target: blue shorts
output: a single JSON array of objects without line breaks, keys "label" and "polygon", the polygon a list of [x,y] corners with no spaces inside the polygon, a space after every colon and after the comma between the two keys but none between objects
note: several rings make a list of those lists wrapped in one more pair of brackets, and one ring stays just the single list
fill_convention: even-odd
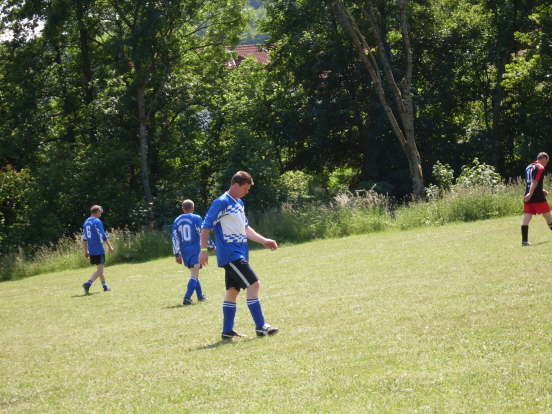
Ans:
[{"label": "blue shorts", "polygon": [[90,261],[90,263],[94,265],[105,264],[105,254],[100,254],[102,255],[92,255],[89,257]]},{"label": "blue shorts", "polygon": [[187,267],[192,269],[195,265],[199,264],[199,253],[196,252],[192,253],[180,252],[183,253],[181,256],[183,260],[183,264]]}]

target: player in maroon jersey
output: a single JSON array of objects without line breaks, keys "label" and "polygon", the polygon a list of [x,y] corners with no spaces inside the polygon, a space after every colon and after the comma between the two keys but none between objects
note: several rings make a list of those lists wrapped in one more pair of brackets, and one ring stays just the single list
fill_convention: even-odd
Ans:
[{"label": "player in maroon jersey", "polygon": [[526,188],[524,198],[524,213],[522,219],[521,229],[522,235],[522,246],[530,246],[528,239],[528,225],[534,214],[542,214],[551,230],[552,230],[552,215],[549,204],[546,199],[548,192],[543,187],[544,175],[544,171],[549,161],[548,153],[542,152],[537,155],[537,160],[526,167],[525,174]]}]

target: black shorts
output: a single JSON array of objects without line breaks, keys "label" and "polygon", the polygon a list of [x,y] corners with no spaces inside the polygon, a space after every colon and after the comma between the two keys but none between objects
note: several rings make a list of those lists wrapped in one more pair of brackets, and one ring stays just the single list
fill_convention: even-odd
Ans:
[{"label": "black shorts", "polygon": [[255,273],[251,268],[248,262],[244,259],[239,259],[229,263],[224,266],[225,272],[225,278],[226,290],[231,288],[235,288],[239,291],[241,289],[245,289],[251,285],[258,281],[258,279]]},{"label": "black shorts", "polygon": [[105,255],[103,254],[99,255],[92,255],[88,258],[90,258],[90,263],[93,265],[105,264]]}]

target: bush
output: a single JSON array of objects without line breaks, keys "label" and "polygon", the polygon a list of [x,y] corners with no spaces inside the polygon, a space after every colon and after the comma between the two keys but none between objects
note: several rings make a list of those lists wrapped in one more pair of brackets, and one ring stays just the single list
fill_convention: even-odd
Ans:
[{"label": "bush", "polygon": [[281,175],[278,181],[278,185],[280,196],[280,201],[284,203],[296,205],[312,199],[310,188],[313,181],[313,177],[302,171],[296,170],[291,171],[287,171]]},{"label": "bush", "polygon": [[478,158],[475,158],[471,164],[464,165],[460,174],[456,181],[455,188],[463,188],[484,187],[495,190],[502,188],[502,177],[495,171],[495,167],[479,162]]}]

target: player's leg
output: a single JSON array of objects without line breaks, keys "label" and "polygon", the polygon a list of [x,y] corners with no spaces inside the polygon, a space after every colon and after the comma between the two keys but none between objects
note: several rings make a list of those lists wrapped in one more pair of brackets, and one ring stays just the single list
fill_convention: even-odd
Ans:
[{"label": "player's leg", "polygon": [[243,283],[247,290],[247,305],[255,324],[256,332],[258,336],[272,335],[278,332],[278,329],[273,327],[266,323],[262,310],[261,302],[259,300],[260,284],[259,280],[247,261],[242,260],[230,263],[229,265]]},{"label": "player's leg", "polygon": [[198,273],[195,268],[196,265],[192,265],[194,266],[189,267],[190,271],[190,277],[188,281],[186,291],[183,300],[183,305],[189,305],[193,304],[191,297],[195,290],[198,282]]},{"label": "player's leg", "polygon": [[525,212],[524,213],[522,217],[521,229],[522,239],[522,246],[529,246],[530,244],[528,240],[529,221],[530,222],[531,221],[533,214]]},{"label": "player's leg", "polygon": [[89,293],[89,290],[92,285],[99,275],[99,256],[90,256],[90,263],[97,266],[95,271],[94,271],[90,277],[82,286],[86,295],[90,294]]},{"label": "player's leg", "polygon": [[204,294],[202,290],[201,282],[199,278],[199,273],[201,267],[198,262],[191,270],[191,277],[196,279],[195,291],[197,295],[198,301],[204,301],[207,299]]},{"label": "player's leg", "polygon": [[543,213],[543,217],[545,220],[547,224],[551,231],[552,229],[552,212],[548,211],[549,212]]},{"label": "player's leg", "polygon": [[[191,298],[193,294],[197,289],[199,284],[199,278],[198,280],[200,264],[199,263],[199,256],[198,252],[190,252],[185,249],[182,253],[183,265],[190,269],[190,278],[189,278],[183,300],[183,305],[190,305],[194,303]],[[201,292],[201,287],[199,287],[199,288]],[[198,293],[198,298],[200,297]]]},{"label": "player's leg", "polygon": [[97,270],[98,274],[98,276],[102,284],[103,290],[107,292],[111,290],[108,285],[107,286],[106,279],[104,274],[105,264],[105,255],[100,255],[100,257]]},{"label": "player's leg", "polygon": [[230,286],[229,281],[227,276],[226,281],[227,288],[222,308],[223,312],[223,321],[222,340],[232,339],[234,337],[239,337],[244,336],[234,331],[234,324],[237,307],[236,305],[237,297],[239,292],[238,288]]}]

